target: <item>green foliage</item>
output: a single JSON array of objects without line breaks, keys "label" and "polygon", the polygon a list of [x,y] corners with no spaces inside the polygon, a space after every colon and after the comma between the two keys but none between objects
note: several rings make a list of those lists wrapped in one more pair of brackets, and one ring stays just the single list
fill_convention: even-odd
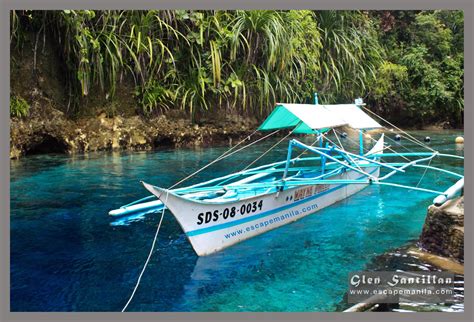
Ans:
[{"label": "green foliage", "polygon": [[454,125],[462,125],[464,104],[463,95],[463,15],[461,11],[422,11],[411,15],[394,12],[383,15],[381,21],[387,20],[390,15],[392,24],[389,31],[380,33],[381,43],[384,43],[388,57],[378,70],[375,86],[372,91],[375,105],[380,105],[390,114],[398,113],[401,118],[407,120],[407,124],[418,125],[439,121],[448,121]]},{"label": "green foliage", "polygon": [[321,89],[321,93],[326,100],[334,101],[338,98],[351,99],[367,91],[367,86],[374,81],[376,70],[382,61],[382,55],[383,50],[378,43],[376,31],[373,23],[366,14],[356,11],[322,11],[315,13],[321,35],[321,57],[319,61],[320,77],[320,85],[316,87]]},{"label": "green foliage", "polygon": [[27,116],[29,112],[30,106],[22,97],[16,96],[11,96],[10,99],[10,115],[13,117],[21,118]]},{"label": "green foliage", "polygon": [[408,75],[406,66],[400,65],[395,64],[388,61],[384,61],[379,68],[377,76],[376,81],[372,89],[373,98],[384,102],[389,102],[395,98],[400,96],[406,88],[408,84]]},{"label": "green foliage", "polygon": [[462,122],[463,100],[463,11],[395,11],[373,12],[356,11],[266,10],[207,11],[185,10],[112,11],[88,10],[65,10],[61,11],[11,11],[11,43],[18,46],[25,31],[39,33],[42,29],[52,39],[66,65],[67,87],[76,109],[70,113],[79,112],[82,99],[98,91],[105,97],[113,98],[120,82],[124,79],[132,79],[135,85],[134,95],[138,104],[138,112],[146,115],[163,112],[169,109],[183,109],[193,118],[202,114],[233,110],[262,117],[267,115],[276,102],[302,102],[315,91],[319,91],[323,102],[337,102],[350,100],[358,96],[366,97],[389,114],[402,111],[414,121],[427,122],[449,115],[457,122]]}]

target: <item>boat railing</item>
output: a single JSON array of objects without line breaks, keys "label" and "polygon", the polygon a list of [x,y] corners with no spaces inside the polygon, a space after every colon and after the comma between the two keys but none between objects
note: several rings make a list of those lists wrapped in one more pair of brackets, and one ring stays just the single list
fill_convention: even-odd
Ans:
[{"label": "boat railing", "polygon": [[[172,189],[171,192],[182,195],[191,193],[208,192],[230,189],[259,189],[283,186],[287,187],[314,184],[365,184],[370,183],[414,190],[436,194],[435,204],[440,205],[456,195],[463,187],[463,175],[447,170],[428,165],[420,164],[436,157],[442,157],[460,159],[465,159],[461,156],[436,152],[376,153],[364,156],[342,150],[335,146],[317,147],[309,146],[296,140],[291,140],[290,150],[294,146],[317,154],[320,156],[291,158],[291,152],[285,160],[248,169],[186,187]],[[423,188],[406,186],[395,183],[383,182],[397,173],[405,171],[407,167],[418,167],[445,173],[461,179],[454,185],[444,192]],[[309,171],[315,167],[306,166],[290,166],[307,161],[320,161],[325,164],[321,171],[321,175],[313,178],[300,178],[296,176],[286,177],[290,173],[301,171]],[[241,177],[275,173],[284,172],[282,179],[271,182],[254,183],[244,178],[242,183],[231,182]],[[335,174],[344,168],[350,169],[362,174],[364,178],[357,180],[328,180],[327,177]],[[364,168],[378,166],[391,170],[392,171],[378,179],[363,170]],[[395,162],[379,162],[381,157],[385,159],[392,157],[416,157],[420,158],[407,163]],[[147,196],[118,208],[124,210],[129,207],[136,206],[147,201],[156,200],[156,196]],[[340,165],[334,169],[326,169],[326,165]],[[112,210],[109,214],[116,214],[117,210]],[[127,214],[127,211],[119,211],[120,214]],[[333,161],[327,164],[327,160]],[[365,162],[354,162],[360,160]]]}]

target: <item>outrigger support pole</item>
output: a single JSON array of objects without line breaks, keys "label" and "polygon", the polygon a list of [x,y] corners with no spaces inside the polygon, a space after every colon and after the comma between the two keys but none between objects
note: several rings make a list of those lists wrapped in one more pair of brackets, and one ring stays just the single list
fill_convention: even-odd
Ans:
[{"label": "outrigger support pole", "polygon": [[342,165],[345,167],[349,168],[370,178],[374,178],[371,175],[361,170],[351,166],[350,165],[339,160],[319,150],[321,150],[321,149],[308,146],[296,140],[290,140],[294,143],[292,144],[301,148],[309,150],[315,153],[319,154],[324,157]]},{"label": "outrigger support pole", "polygon": [[448,200],[453,198],[456,194],[464,188],[464,178],[463,178],[459,180],[453,185],[433,200],[433,204],[436,206],[440,206]]},{"label": "outrigger support pole", "polygon": [[376,181],[378,182],[373,182],[373,184],[382,185],[393,187],[403,188],[408,190],[412,190],[430,193],[438,195],[446,196],[446,193],[429,189],[422,188],[404,185],[393,183],[384,182]]},{"label": "outrigger support pole", "polygon": [[404,168],[400,168],[394,167],[389,165],[366,157],[361,155],[357,155],[349,152],[348,151],[344,151],[337,148],[336,148],[333,150],[342,154],[346,154],[354,157],[355,158],[359,159],[382,166],[382,167],[386,167],[394,171],[399,172],[406,172],[402,169]]},{"label": "outrigger support pole", "polygon": [[[424,158],[415,160],[408,163],[397,169],[399,170],[403,170],[408,167],[420,162],[428,161],[432,159],[439,154],[438,153],[437,151],[436,153],[432,153],[429,157]],[[395,171],[393,171],[378,179],[380,181],[384,180],[392,176],[397,172]]]}]

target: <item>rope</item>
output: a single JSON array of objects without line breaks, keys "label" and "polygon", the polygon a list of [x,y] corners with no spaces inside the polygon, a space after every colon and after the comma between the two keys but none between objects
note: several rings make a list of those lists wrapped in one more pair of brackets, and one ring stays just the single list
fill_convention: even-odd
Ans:
[{"label": "rope", "polygon": [[[321,133],[322,134],[319,134],[317,138],[310,146],[311,147],[313,147],[320,139],[325,137],[325,135]],[[297,159],[308,151],[307,147],[306,149],[305,149],[296,157]]]},{"label": "rope", "polygon": [[419,145],[433,152],[437,152],[437,151],[424,144],[420,141],[408,133],[394,125],[377,114],[373,112],[369,109],[361,105],[362,108],[372,114],[376,116],[380,119],[396,129],[402,133],[404,133],[407,137],[412,139],[410,141]]},{"label": "rope", "polygon": [[[339,138],[337,134],[336,133],[335,129],[333,127],[333,132],[339,144],[341,149],[344,151],[346,151]],[[351,156],[347,154],[347,157],[356,165],[359,170],[365,173],[367,173],[366,172],[362,170],[362,169],[355,160]],[[331,142],[329,139],[327,140]]]},{"label": "rope", "polygon": [[295,131],[296,127],[284,137],[271,147],[256,159],[248,165],[242,170],[240,171],[244,171],[246,170],[255,163],[259,160],[269,152],[283,141],[288,137]]},{"label": "rope", "polygon": [[[410,159],[405,156],[399,154],[399,152],[398,152],[390,147],[391,146],[384,146],[384,150],[387,149],[393,152],[398,155],[398,156],[403,158],[408,161],[412,161]],[[374,142],[377,142],[377,140],[376,140],[370,136],[367,137]],[[410,152],[414,152],[403,146],[401,147],[405,148],[405,149]],[[391,139],[387,136],[383,137],[386,138],[387,138],[393,141],[393,142],[397,142],[392,139]],[[380,159],[383,160],[383,158]]]},{"label": "rope", "polygon": [[[391,146],[384,145],[383,150],[387,150],[387,149],[395,153],[395,154],[399,154],[396,150],[392,149]],[[359,143],[355,141],[348,136],[345,138],[347,139],[355,144],[359,144]],[[398,155],[408,161],[412,161],[410,159],[402,155]],[[368,138],[374,142],[376,142],[378,141],[369,136],[367,136]],[[334,129],[334,131],[339,134],[340,134],[340,132]],[[385,161],[381,156],[380,160]],[[413,152],[406,148],[404,149],[406,149],[411,152]],[[388,138],[388,136],[385,136],[385,138]],[[360,130],[359,131],[360,133]]]},{"label": "rope", "polygon": [[[194,176],[210,166],[215,163],[224,159],[253,145],[279,132],[279,130],[277,130],[273,132],[247,145],[231,153],[229,153],[230,151],[244,141],[248,139],[247,138],[240,142],[235,146],[229,150],[225,152],[214,160],[201,168],[182,179],[178,182],[174,184],[170,187],[167,189],[171,189],[173,188]],[[255,130],[254,133],[256,132]]]},{"label": "rope", "polygon": [[[233,154],[242,150],[272,135],[278,132],[278,130],[273,132],[266,136],[255,141],[250,144],[239,149],[231,153],[235,148],[245,141],[250,139],[257,131],[256,129],[254,132],[234,146],[229,149],[222,154],[213,161],[195,172],[169,187],[166,196],[164,204],[168,201],[169,189],[174,187],[195,175],[211,165],[219,161],[228,157]],[[166,208],[164,206],[161,213],[161,217],[156,230],[149,253],[141,271],[131,295],[123,308],[121,312],[125,312],[129,305],[133,299],[139,286],[141,282],[142,277],[151,259],[157,240],[161,228]]]},{"label": "rope", "polygon": [[[386,138],[396,144],[397,144],[405,150],[409,152],[414,152],[414,151],[401,144],[388,136],[386,136]],[[406,159],[409,160],[411,159]]]},{"label": "rope", "polygon": [[[428,168],[425,168],[423,173],[420,179],[415,187],[418,188],[420,184],[424,178],[427,172]],[[388,149],[397,154],[401,157],[407,160],[407,161],[411,161],[411,160],[404,156],[399,154],[398,152],[390,148],[390,146],[386,146],[388,147],[384,147],[384,149]],[[430,165],[433,159],[431,158],[428,163],[428,167]],[[407,151],[411,152],[413,151],[403,146],[401,147],[404,147]],[[375,142],[377,141],[371,137],[368,138]],[[348,139],[353,142],[356,143],[356,142],[348,137],[347,139]],[[337,130],[333,129],[335,133],[339,133]],[[339,139],[338,141],[340,142]]]},{"label": "rope", "polygon": [[[362,169],[358,164],[351,156],[347,154],[347,155],[353,163],[359,170],[370,178],[374,178],[373,176],[366,172],[362,170]],[[340,147],[344,152],[345,150],[337,135],[336,134],[336,138],[339,142],[341,146]],[[326,137],[326,141],[327,140],[334,145],[334,146],[339,147],[338,145],[333,142],[333,141]],[[348,163],[349,165],[349,162]]]},{"label": "rope", "polygon": [[[425,168],[423,174],[418,182],[416,186],[417,189],[418,187],[422,181],[428,169],[429,168]],[[431,161],[434,159],[432,158],[431,158],[428,163],[428,167],[429,165],[430,167]]]},{"label": "rope", "polygon": [[[131,302],[134,297],[137,290],[140,284],[143,275],[148,265],[153,253],[158,236],[161,227],[165,212],[165,206],[162,210],[161,216],[151,247],[147,258],[140,274],[131,295],[121,312],[125,312],[128,306]],[[166,200],[167,202],[168,197],[168,193],[167,191]]]}]

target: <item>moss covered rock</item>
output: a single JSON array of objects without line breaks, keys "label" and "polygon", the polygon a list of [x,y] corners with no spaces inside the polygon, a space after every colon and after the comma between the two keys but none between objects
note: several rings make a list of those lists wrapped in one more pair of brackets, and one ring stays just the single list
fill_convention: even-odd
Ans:
[{"label": "moss covered rock", "polygon": [[453,258],[461,262],[464,262],[464,199],[463,197],[446,202],[443,206],[438,207],[433,205],[428,208],[428,212],[420,239],[420,246],[427,251],[433,254]]}]

